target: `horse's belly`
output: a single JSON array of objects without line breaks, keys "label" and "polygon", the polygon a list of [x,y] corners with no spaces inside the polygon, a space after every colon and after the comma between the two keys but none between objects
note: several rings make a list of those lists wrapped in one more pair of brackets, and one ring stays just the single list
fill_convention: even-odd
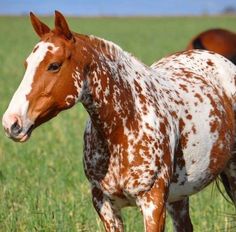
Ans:
[{"label": "horse's belly", "polygon": [[196,170],[195,167],[193,170],[189,170],[186,174],[186,170],[182,170],[177,173],[179,177],[177,182],[171,182],[169,193],[168,202],[172,202],[180,200],[187,196],[191,195],[196,193],[202,189],[208,184],[211,182],[214,177],[214,175],[210,174],[207,169],[208,168],[202,168],[201,166],[200,171]]},{"label": "horse's belly", "polygon": [[[220,137],[217,136],[213,138],[209,136],[203,140],[200,132],[200,136],[189,136],[188,144],[187,148],[182,151],[181,156],[177,155],[174,171],[171,182],[168,201],[171,202],[176,201],[182,199],[186,196],[191,195],[201,190],[213,180],[224,168],[229,159],[230,155],[228,150],[218,149],[216,153],[214,146],[217,144]],[[225,144],[223,146],[229,145],[225,140]],[[191,142],[195,146],[190,146]]]}]

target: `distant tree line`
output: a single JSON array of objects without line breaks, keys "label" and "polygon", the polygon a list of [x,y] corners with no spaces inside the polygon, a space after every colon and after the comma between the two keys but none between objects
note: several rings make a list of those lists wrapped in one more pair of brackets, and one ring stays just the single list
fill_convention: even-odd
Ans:
[{"label": "distant tree line", "polygon": [[222,14],[236,14],[236,7],[232,6],[228,6],[224,8],[222,12]]}]

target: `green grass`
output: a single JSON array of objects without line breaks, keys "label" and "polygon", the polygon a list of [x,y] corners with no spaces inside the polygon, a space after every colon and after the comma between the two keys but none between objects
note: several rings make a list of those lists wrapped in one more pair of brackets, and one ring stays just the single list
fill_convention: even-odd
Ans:
[{"label": "green grass", "polygon": [[[5,137],[3,131],[0,134],[0,232],[21,231],[42,231],[47,232],[56,231],[60,232],[69,231],[103,231],[103,228],[92,206],[90,195],[89,185],[84,175],[82,162],[83,132],[87,114],[80,104],[72,109],[61,114],[56,118],[34,131],[31,139],[26,144],[16,144]],[[197,33],[208,28],[217,27],[222,27],[235,30],[236,17],[184,17],[182,18],[68,18],[72,30],[82,33],[93,34],[111,40],[136,56],[144,62],[150,64],[156,60],[170,53],[184,49],[190,39]],[[8,106],[10,99],[20,82],[24,72],[23,65],[24,60],[38,40],[32,29],[28,18],[22,17],[0,17],[0,116]],[[212,191],[212,185],[200,193],[191,198],[191,215],[196,232],[209,231],[230,231],[230,227],[236,226],[234,208],[224,200],[217,190]],[[128,208],[123,211],[126,231],[133,232],[143,231],[142,218],[138,210],[134,208]],[[52,26],[53,22],[52,18],[44,18],[45,22]],[[172,231],[170,222],[168,218],[166,231]]]}]

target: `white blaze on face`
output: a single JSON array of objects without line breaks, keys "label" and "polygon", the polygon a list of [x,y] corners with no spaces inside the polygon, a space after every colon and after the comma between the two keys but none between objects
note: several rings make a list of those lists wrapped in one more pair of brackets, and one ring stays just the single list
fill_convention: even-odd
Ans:
[{"label": "white blaze on face", "polygon": [[[36,71],[41,62],[43,61],[48,51],[52,53],[53,53],[59,48],[54,46],[54,44],[47,42],[40,42],[35,46],[34,50],[29,56],[26,61],[27,63],[27,68],[21,83],[13,96],[13,97],[3,117],[3,126],[6,128],[10,128],[12,124],[11,120],[12,116],[12,115],[16,115],[20,117],[22,121],[23,131],[27,131],[30,126],[31,126],[33,122],[32,122],[27,118],[27,114],[28,108],[29,103],[27,99],[27,96],[30,92],[32,88],[32,85]],[[50,46],[50,51],[49,49]]]}]

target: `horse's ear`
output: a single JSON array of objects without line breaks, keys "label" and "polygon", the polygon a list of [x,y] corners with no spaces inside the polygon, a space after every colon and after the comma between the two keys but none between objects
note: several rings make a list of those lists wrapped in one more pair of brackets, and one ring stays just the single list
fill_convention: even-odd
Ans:
[{"label": "horse's ear", "polygon": [[38,35],[40,38],[45,34],[50,32],[50,28],[45,24],[38,19],[31,11],[30,13],[30,17],[32,25],[35,31]]},{"label": "horse's ear", "polygon": [[73,36],[70,30],[65,18],[59,11],[55,11],[55,29],[59,31],[61,33],[68,39],[72,39]]}]

